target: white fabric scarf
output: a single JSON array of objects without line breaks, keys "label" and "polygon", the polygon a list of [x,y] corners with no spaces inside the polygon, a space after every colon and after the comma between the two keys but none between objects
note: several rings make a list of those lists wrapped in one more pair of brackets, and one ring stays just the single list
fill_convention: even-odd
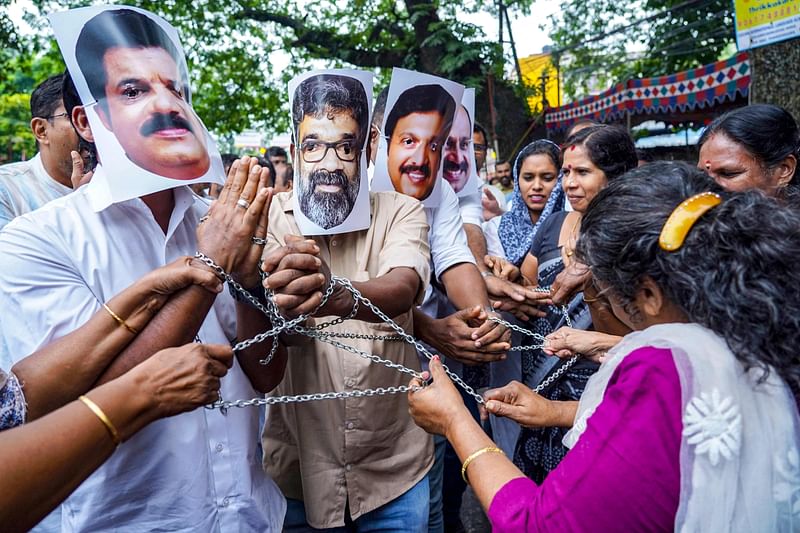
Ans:
[{"label": "white fabric scarf", "polygon": [[681,382],[683,435],[680,452],[681,483],[679,508],[676,516],[675,531],[683,533],[706,532],[783,532],[800,531],[800,423],[794,398],[785,382],[772,370],[764,383],[756,383],[761,371],[745,372],[723,339],[710,330],[696,324],[662,324],[628,335],[611,351],[597,373],[591,377],[581,398],[573,428],[564,438],[564,444],[571,449],[586,428],[586,422],[603,398],[608,383],[615,370],[626,355],[639,348],[648,346],[671,349]]}]

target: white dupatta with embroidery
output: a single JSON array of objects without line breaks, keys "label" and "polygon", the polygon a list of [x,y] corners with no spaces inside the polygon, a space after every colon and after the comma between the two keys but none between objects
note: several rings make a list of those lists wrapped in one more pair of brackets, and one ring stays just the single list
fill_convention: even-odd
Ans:
[{"label": "white dupatta with embroidery", "polygon": [[628,335],[611,351],[597,373],[591,377],[581,398],[574,426],[564,438],[564,444],[571,448],[586,428],[586,422],[603,398],[609,380],[624,357],[636,349],[647,346],[671,349],[681,382],[683,434],[680,452],[681,483],[679,508],[676,517],[675,531],[685,533],[704,532],[785,532],[800,531],[800,423],[794,398],[784,381],[773,370],[765,382],[757,383],[759,369],[745,373],[723,339],[710,330],[695,324],[662,324]]}]

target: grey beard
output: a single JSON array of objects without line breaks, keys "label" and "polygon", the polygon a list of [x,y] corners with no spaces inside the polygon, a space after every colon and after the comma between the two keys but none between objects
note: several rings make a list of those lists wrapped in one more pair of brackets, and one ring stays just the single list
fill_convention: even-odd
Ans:
[{"label": "grey beard", "polygon": [[345,177],[342,192],[338,193],[332,193],[316,192],[316,185],[319,180],[318,173],[313,173],[305,179],[300,180],[303,184],[299,191],[300,209],[307,218],[322,228],[327,229],[342,224],[351,213],[359,193],[360,187],[360,179],[350,180]]}]

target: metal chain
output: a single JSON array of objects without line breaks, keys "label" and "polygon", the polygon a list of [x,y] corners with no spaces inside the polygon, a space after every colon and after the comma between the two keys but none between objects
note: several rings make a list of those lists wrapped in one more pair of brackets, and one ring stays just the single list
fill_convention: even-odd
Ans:
[{"label": "metal chain", "polygon": [[218,401],[205,407],[208,409],[227,409],[233,407],[243,407],[307,402],[332,399],[343,399],[369,397],[393,394],[397,394],[420,391],[423,387],[415,386],[399,386],[392,387],[336,392],[305,394],[290,396],[264,397],[255,398],[247,400],[223,401]]},{"label": "metal chain", "polygon": [[[517,346],[519,347],[513,347],[508,351],[526,351],[542,349],[546,340],[544,336],[495,316],[491,316],[489,319],[517,332],[540,341],[540,344]],[[557,380],[576,363],[581,354],[575,354],[558,368],[557,370],[548,376],[533,389],[535,393],[539,394]],[[565,322],[568,327],[572,327],[572,322],[566,305],[561,305],[561,311]],[[550,288],[536,288],[535,291],[540,292],[549,292]]]},{"label": "metal chain", "polygon": [[[332,276],[320,303],[313,311],[289,320],[283,317],[274,302],[274,292],[264,288],[264,303],[254,296],[211,259],[198,251],[194,256],[210,268],[238,294],[269,318],[273,325],[271,329],[236,344],[232,350],[241,351],[272,337],[269,356],[259,361],[263,366],[269,364],[276,354],[278,345],[278,334],[296,334],[306,336],[326,343],[397,371],[421,378],[420,373],[403,365],[338,341],[333,338],[388,341],[403,341],[411,345],[430,360],[433,356],[428,349],[358,291],[348,279]],[[218,401],[205,407],[211,409],[293,403],[332,399],[340,399],[379,396],[421,390],[421,387],[401,386],[338,392],[304,394],[289,396],[255,398],[250,400]],[[360,305],[363,305],[395,331],[397,335],[376,335],[323,331],[328,327],[339,324],[356,316]],[[301,325],[324,306],[332,295],[336,285],[342,286],[352,294],[354,301],[353,307],[349,315],[311,326]],[[541,341],[542,345],[519,347],[515,350],[542,348],[544,337],[492,315],[489,319],[521,333]],[[442,363],[444,369],[450,379],[468,393],[480,404],[484,404],[484,398]],[[577,354],[533,390],[538,392],[560,377],[577,359]],[[566,307],[562,307],[566,322],[571,325]],[[262,272],[262,285],[267,276]]]}]

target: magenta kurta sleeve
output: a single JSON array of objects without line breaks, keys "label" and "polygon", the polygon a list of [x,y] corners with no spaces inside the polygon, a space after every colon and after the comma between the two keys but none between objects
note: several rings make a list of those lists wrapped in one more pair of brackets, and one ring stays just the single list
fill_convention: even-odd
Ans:
[{"label": "magenta kurta sleeve", "polygon": [[489,508],[489,517],[495,532],[539,531],[543,532],[672,531],[679,501],[680,481],[679,455],[681,439],[681,385],[670,350],[646,347],[634,351],[623,360],[612,376],[602,401],[587,422],[587,428],[574,447],[540,487],[527,478],[512,479],[497,492]]}]

